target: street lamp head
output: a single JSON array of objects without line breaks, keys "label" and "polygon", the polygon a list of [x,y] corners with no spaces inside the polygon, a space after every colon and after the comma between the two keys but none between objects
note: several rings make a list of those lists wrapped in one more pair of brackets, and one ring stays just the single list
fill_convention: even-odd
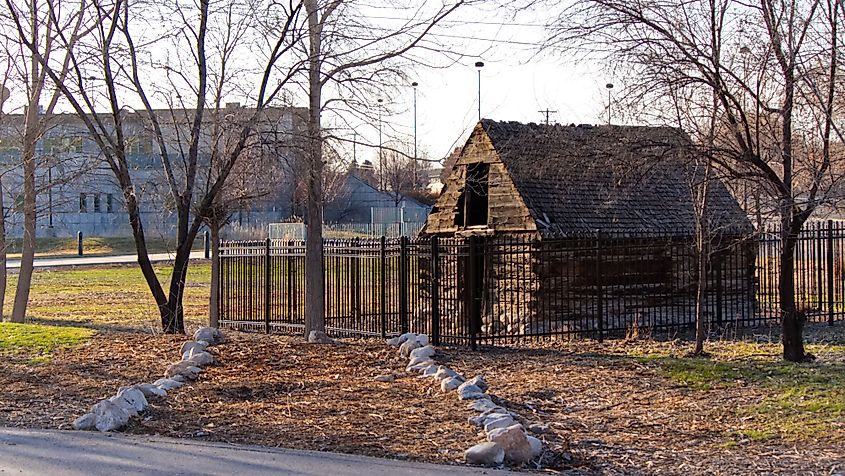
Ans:
[{"label": "street lamp head", "polygon": [[378,104],[379,103],[383,103],[383,99],[382,98],[378,98],[380,99],[377,99]]},{"label": "street lamp head", "polygon": [[418,82],[415,81],[411,83],[412,88],[413,87],[417,87],[419,85]]},{"label": "street lamp head", "polygon": [[607,83],[605,87],[608,89],[613,89],[614,85],[611,83]]},{"label": "street lamp head", "polygon": [[741,47],[739,51],[742,55],[747,55],[751,53],[751,49],[747,46],[745,46],[745,45]]},{"label": "street lamp head", "polygon": [[475,63],[475,67],[477,68],[480,68],[484,67],[484,63],[485,62],[479,61]]}]

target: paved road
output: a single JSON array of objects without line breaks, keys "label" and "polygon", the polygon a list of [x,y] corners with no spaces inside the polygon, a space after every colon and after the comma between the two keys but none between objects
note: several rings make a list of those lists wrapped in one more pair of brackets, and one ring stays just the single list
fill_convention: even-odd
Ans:
[{"label": "paved road", "polygon": [[[129,255],[77,257],[47,258],[35,258],[34,267],[80,266],[137,263],[137,255],[131,254]],[[155,253],[149,255],[151,261],[156,262],[169,261],[174,258],[174,254],[168,253]],[[7,267],[11,269],[20,268],[20,260],[8,260]],[[191,253],[191,259],[200,259],[204,257],[204,251],[195,251]]]},{"label": "paved road", "polygon": [[86,432],[0,428],[0,474],[47,475],[125,475],[143,474],[214,475],[220,474],[243,476],[265,474],[288,474],[304,476],[341,476],[364,475],[368,476],[437,475],[481,475],[504,476],[512,473],[478,468],[424,464],[331,453],[278,449],[253,446],[220,444],[168,438],[121,435],[105,435],[94,432]]}]

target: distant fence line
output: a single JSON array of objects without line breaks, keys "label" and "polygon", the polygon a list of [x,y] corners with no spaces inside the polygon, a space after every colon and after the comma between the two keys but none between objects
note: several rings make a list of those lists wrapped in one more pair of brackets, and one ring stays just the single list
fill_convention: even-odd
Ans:
[{"label": "distant fence line", "polygon": [[[618,237],[601,236],[538,240],[531,238],[507,237],[487,239],[428,238],[332,239],[325,241],[324,276],[327,332],[343,336],[390,336],[409,331],[430,333],[434,342],[472,346],[559,335],[587,335],[601,338],[635,329],[673,329],[693,326],[695,318],[696,259],[689,240],[682,237]],[[273,332],[303,332],[305,307],[304,242],[296,240],[222,241],[219,298],[222,325]],[[706,282],[705,314],[712,326],[754,326],[780,319],[778,294],[779,236],[772,230],[748,240],[738,240],[724,244],[713,254]],[[796,254],[796,301],[810,321],[833,322],[845,316],[845,230],[841,223],[810,224],[799,238]]]},{"label": "distant fence line", "polygon": [[[424,222],[395,222],[393,223],[331,223],[323,224],[323,235],[327,238],[377,238],[383,236],[390,238],[398,238],[402,236],[415,237],[423,227]],[[273,240],[304,240],[306,235],[305,223],[270,223],[269,228],[269,238]]]}]

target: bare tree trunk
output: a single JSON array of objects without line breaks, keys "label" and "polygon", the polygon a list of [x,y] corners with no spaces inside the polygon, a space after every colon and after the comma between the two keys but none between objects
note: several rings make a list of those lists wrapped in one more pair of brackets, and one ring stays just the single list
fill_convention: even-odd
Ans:
[{"label": "bare tree trunk", "polygon": [[218,220],[212,220],[209,226],[210,230],[211,248],[211,281],[209,303],[209,326],[216,328],[219,326],[219,302],[218,298],[220,282],[219,283],[220,272],[219,246],[220,230],[220,225]]},{"label": "bare tree trunk", "polygon": [[2,179],[0,179],[0,322],[2,322],[4,318],[4,306],[7,284],[7,247],[5,221],[4,196],[4,191],[2,183]]},{"label": "bare tree trunk", "polygon": [[695,347],[693,353],[694,356],[699,356],[704,354],[704,343],[706,339],[704,307],[705,309],[709,259],[709,248],[707,242],[707,236],[700,230],[697,232],[696,243],[698,277],[696,289],[695,316]]},{"label": "bare tree trunk", "polygon": [[15,295],[11,321],[17,323],[23,323],[25,320],[34,266],[34,261],[36,234],[36,203],[35,174],[36,164],[35,149],[38,138],[38,99],[41,95],[33,92],[26,113],[24,140],[22,156],[23,158],[24,226],[22,238],[22,250],[19,275]]},{"label": "bare tree trunk", "polygon": [[780,273],[779,293],[782,315],[782,333],[783,355],[785,360],[793,362],[804,362],[808,357],[803,346],[803,331],[805,316],[797,308],[795,298],[795,283],[794,279],[795,265],[795,249],[801,226],[797,226],[798,231],[795,230],[795,223],[789,223],[788,219],[784,219],[783,225],[779,275]]},{"label": "bare tree trunk", "polygon": [[312,331],[325,332],[322,218],[322,175],[323,171],[321,125],[322,90],[321,77],[322,60],[321,55],[321,28],[317,0],[308,0],[304,3],[308,17],[310,50],[309,55],[309,104],[308,127],[309,141],[308,160],[306,230],[306,296],[305,337],[308,338]]}]

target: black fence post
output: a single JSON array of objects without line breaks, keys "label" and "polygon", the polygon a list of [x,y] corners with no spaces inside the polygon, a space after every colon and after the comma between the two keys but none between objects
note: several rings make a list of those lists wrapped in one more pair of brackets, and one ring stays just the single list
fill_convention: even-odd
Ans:
[{"label": "black fence post", "polygon": [[264,274],[264,310],[265,332],[269,334],[270,332],[271,295],[271,241],[269,237],[265,241],[265,251]]},{"label": "black fence post", "polygon": [[467,273],[466,294],[466,307],[468,314],[468,320],[470,335],[470,346],[473,351],[477,349],[479,330],[477,324],[478,305],[476,297],[478,276],[477,275],[477,237],[470,236],[468,242],[468,260],[466,268]]},{"label": "black fence post", "polygon": [[439,294],[440,283],[439,262],[439,245],[437,236],[431,238],[431,323],[432,343],[436,346],[440,346],[440,323]]},{"label": "black fence post", "polygon": [[210,234],[209,230],[205,230],[204,233],[204,258],[206,259],[210,259],[211,255],[211,243]]},{"label": "black fence post", "polygon": [[360,239],[356,238],[352,240],[352,250],[350,250],[349,264],[352,277],[351,298],[352,312],[356,325],[359,325],[360,315],[361,315],[360,308],[360,269],[359,269],[361,261],[358,255],[361,251]]},{"label": "black fence post", "polygon": [[290,239],[286,252],[286,266],[287,280],[286,284],[287,290],[287,303],[289,324],[295,323],[294,316],[294,312],[298,309],[296,288],[295,287],[296,274],[295,267],[295,242]]},{"label": "black fence post", "polygon": [[834,262],[833,239],[834,225],[833,220],[828,220],[827,227],[827,248],[826,252],[827,258],[827,265],[826,269],[827,279],[827,293],[828,315],[828,325],[833,327],[834,323]]},{"label": "black fence post", "polygon": [[[715,293],[716,291],[716,318],[717,326],[721,326],[723,321],[724,299],[723,295],[722,270],[722,262],[723,262],[721,254],[716,254],[714,261],[716,276]],[[705,275],[705,280],[707,279]]]},{"label": "black fence post", "polygon": [[380,241],[380,271],[379,275],[380,317],[381,337],[385,339],[387,334],[386,329],[387,325],[386,320],[386,240],[385,236],[381,236]]},{"label": "black fence post", "polygon": [[79,256],[83,256],[83,235],[81,231],[78,231],[77,235],[78,255]]},{"label": "black fence post", "polygon": [[603,343],[604,333],[604,302],[602,280],[602,237],[601,230],[596,230],[596,249],[595,272],[595,282],[597,304],[596,313],[598,329],[598,341]]},{"label": "black fence post", "polygon": [[401,332],[405,333],[409,332],[408,301],[408,239],[405,235],[400,238],[399,275],[399,313]]}]

